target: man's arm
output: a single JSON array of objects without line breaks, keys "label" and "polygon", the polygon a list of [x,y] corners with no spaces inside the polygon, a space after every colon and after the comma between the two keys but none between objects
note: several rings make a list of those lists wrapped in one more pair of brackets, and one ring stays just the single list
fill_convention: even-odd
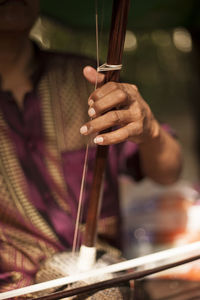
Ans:
[{"label": "man's arm", "polygon": [[139,149],[141,160],[141,167],[145,175],[152,179],[156,182],[162,184],[169,184],[173,183],[178,179],[181,172],[182,166],[182,159],[181,150],[179,145],[176,139],[174,138],[167,132],[161,127],[159,127],[159,132],[157,136],[139,145]]}]

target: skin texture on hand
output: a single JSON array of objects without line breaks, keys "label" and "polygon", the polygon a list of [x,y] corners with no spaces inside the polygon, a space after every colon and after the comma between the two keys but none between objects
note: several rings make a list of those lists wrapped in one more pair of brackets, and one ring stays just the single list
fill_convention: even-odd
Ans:
[{"label": "skin texture on hand", "polygon": [[[88,102],[89,107],[88,114],[91,118],[91,119],[88,123],[84,124],[80,131],[83,135],[98,134],[94,140],[95,143],[103,145],[107,145],[119,143],[128,140],[130,140],[138,144],[142,143],[157,136],[159,132],[159,126],[152,113],[148,105],[141,96],[136,86],[128,84],[122,83],[109,82],[94,91],[90,96]],[[84,76],[91,82],[95,82],[91,79],[98,77],[98,83],[100,84],[104,79],[104,74],[99,74],[97,75],[94,69],[88,67],[84,69]],[[108,133],[100,134],[97,133],[112,127],[117,128],[117,129]]]},{"label": "skin texture on hand", "polygon": [[[162,128],[155,118],[150,108],[140,94],[136,86],[131,84],[110,82],[103,85],[104,78],[104,74],[97,74],[96,70],[90,67],[85,67],[83,73],[88,81],[95,84],[96,80],[98,88],[91,94],[88,100],[89,109],[88,110],[88,115],[92,119],[81,127],[80,132],[84,135],[96,135],[94,143],[101,145],[109,145],[123,142],[128,140],[138,144],[141,166],[144,174],[158,183],[165,184],[170,184],[175,182],[179,177],[182,167],[182,158],[180,146],[176,140]],[[110,132],[101,132],[111,127],[115,128]]]}]

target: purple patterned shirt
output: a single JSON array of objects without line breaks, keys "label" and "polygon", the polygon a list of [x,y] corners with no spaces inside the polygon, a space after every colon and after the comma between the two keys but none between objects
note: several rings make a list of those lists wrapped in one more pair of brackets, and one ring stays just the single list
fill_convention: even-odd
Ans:
[{"label": "purple patterned shirt", "polygon": [[[52,187],[56,188],[55,184],[50,176],[44,163],[45,151],[45,143],[41,113],[40,99],[37,90],[37,85],[38,79],[32,92],[25,94],[24,103],[23,111],[19,109],[13,96],[12,93],[0,90],[0,108],[9,127],[9,134],[16,150],[16,153],[26,178],[28,187],[30,200],[58,236],[63,249],[71,246],[79,196],[85,150],[69,151],[62,154],[64,177],[67,184],[67,195],[62,195],[70,206],[71,214],[68,214],[59,207],[53,196]],[[120,213],[118,183],[118,177],[120,173],[130,175],[136,180],[140,180],[142,176],[140,168],[139,157],[136,144],[128,142],[110,147],[105,179],[104,194],[101,213],[101,218],[117,216],[120,224]],[[87,203],[93,172],[93,165],[95,154],[95,148],[89,149],[89,159],[84,201]],[[86,216],[86,209],[83,213],[83,223]],[[115,240],[115,245],[119,246],[119,242]]]}]

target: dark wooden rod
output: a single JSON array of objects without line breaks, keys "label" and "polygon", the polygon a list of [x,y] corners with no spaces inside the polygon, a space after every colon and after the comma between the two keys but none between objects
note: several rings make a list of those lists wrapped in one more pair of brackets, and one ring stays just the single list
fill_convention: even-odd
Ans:
[{"label": "dark wooden rod", "polygon": [[[97,146],[97,150],[95,162],[93,180],[91,188],[86,223],[86,227],[83,239],[83,244],[89,247],[93,247],[95,246],[97,231],[97,225],[101,204],[101,193],[102,185],[108,152],[108,146]],[[121,64],[125,38],[126,29],[127,21],[128,16],[129,0],[113,0],[113,7],[111,27],[109,41],[109,48],[107,58],[107,64],[112,65],[117,65]],[[118,82],[119,78],[120,71],[107,71],[106,74],[105,82],[112,81]]]},{"label": "dark wooden rod", "polygon": [[112,279],[103,281],[97,283],[91,284],[78,288],[74,288],[67,291],[57,292],[53,294],[45,296],[36,299],[47,300],[54,300],[61,299],[64,297],[69,297],[86,293],[90,294],[104,289],[109,288],[116,286],[118,286],[123,283],[131,280],[135,280],[140,279],[153,274],[172,268],[200,259],[200,255],[196,255],[198,256],[193,256],[186,259],[182,260],[172,263],[160,266],[146,270],[140,271],[134,271],[130,273],[127,273]]}]

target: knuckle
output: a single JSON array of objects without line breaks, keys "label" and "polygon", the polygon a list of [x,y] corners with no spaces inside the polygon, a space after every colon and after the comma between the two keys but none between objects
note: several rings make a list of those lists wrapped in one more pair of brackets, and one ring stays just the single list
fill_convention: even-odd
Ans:
[{"label": "knuckle", "polygon": [[141,110],[141,109],[138,108],[136,111],[137,120],[138,119],[140,120],[143,119],[143,114]]},{"label": "knuckle", "polygon": [[119,124],[121,122],[121,118],[120,113],[119,111],[111,111],[110,114],[111,120],[115,123]]},{"label": "knuckle", "polygon": [[108,82],[106,83],[107,87],[108,87],[113,90],[118,88],[118,84],[115,82],[109,81],[111,82]]},{"label": "knuckle", "polygon": [[142,122],[134,122],[129,124],[128,124],[127,128],[129,135],[129,137],[138,137],[142,136],[143,132],[143,127],[141,123]]},{"label": "knuckle", "polygon": [[129,113],[129,118],[130,122],[133,121],[135,121],[136,117],[135,111],[134,110],[130,110]]},{"label": "knuckle", "polygon": [[143,118],[144,114],[143,110],[138,102],[135,102],[134,108],[133,111],[136,118],[140,120],[141,119]]},{"label": "knuckle", "polygon": [[126,91],[125,93],[122,89],[117,88],[119,89],[117,89],[117,93],[118,99],[121,101],[119,102],[123,102],[127,97]]},{"label": "knuckle", "polygon": [[143,126],[142,122],[138,122],[136,128],[135,132],[136,130],[136,134],[138,137],[142,136],[143,132]]},{"label": "knuckle", "polygon": [[139,91],[137,86],[133,84],[132,85],[133,89],[137,92]]}]

